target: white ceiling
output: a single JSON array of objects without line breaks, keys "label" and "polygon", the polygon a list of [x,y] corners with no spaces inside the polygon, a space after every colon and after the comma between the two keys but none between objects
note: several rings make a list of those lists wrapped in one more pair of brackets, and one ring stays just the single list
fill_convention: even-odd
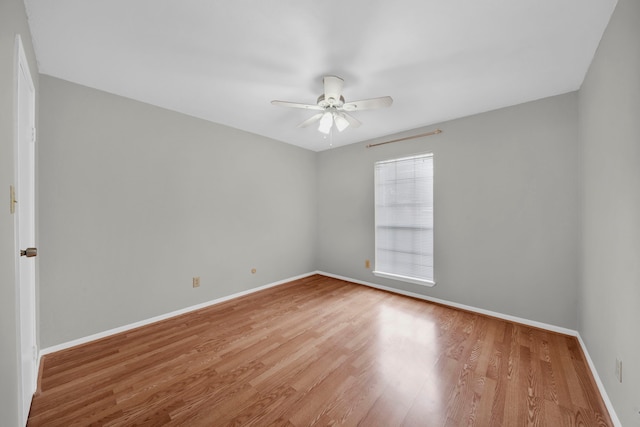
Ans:
[{"label": "white ceiling", "polygon": [[25,0],[40,73],[46,74],[247,131],[317,151],[329,148],[328,140],[313,127],[301,129],[295,127],[316,112],[270,105],[272,99],[311,103],[322,93],[322,76],[330,73],[345,79],[343,95],[348,101],[391,95],[395,102],[389,109],[353,112],[364,125],[333,134],[333,146],[340,146],[579,89],[617,0],[289,0],[101,0]]}]

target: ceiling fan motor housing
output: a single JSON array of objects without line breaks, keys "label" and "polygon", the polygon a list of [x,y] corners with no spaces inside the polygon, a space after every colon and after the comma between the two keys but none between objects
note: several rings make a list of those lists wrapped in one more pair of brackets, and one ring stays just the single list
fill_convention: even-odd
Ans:
[{"label": "ceiling fan motor housing", "polygon": [[331,97],[327,99],[325,99],[325,95],[323,94],[318,97],[317,101],[317,105],[323,108],[333,107],[340,108],[344,105],[345,101],[344,97],[341,95],[338,99]]}]

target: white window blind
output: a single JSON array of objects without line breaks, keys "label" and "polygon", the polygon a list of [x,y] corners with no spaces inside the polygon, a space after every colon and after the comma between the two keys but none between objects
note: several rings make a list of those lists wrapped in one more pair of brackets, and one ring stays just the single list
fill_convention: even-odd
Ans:
[{"label": "white window blind", "polygon": [[376,254],[374,275],[416,283],[430,285],[434,285],[433,240],[433,154],[415,156],[375,163],[375,236]]}]

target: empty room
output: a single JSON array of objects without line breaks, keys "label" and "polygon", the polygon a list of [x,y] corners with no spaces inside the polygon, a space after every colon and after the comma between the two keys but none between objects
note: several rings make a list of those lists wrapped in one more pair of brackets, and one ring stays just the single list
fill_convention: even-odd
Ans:
[{"label": "empty room", "polygon": [[0,426],[315,426],[640,426],[640,2],[635,0],[451,1],[160,1],[0,0]]}]

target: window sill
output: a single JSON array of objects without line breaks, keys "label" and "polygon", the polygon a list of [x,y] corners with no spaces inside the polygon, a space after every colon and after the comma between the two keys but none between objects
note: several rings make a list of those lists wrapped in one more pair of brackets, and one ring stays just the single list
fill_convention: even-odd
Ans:
[{"label": "window sill", "polygon": [[372,271],[375,276],[411,283],[431,287],[435,286],[437,284],[433,281],[432,281],[405,276],[377,271]]}]

